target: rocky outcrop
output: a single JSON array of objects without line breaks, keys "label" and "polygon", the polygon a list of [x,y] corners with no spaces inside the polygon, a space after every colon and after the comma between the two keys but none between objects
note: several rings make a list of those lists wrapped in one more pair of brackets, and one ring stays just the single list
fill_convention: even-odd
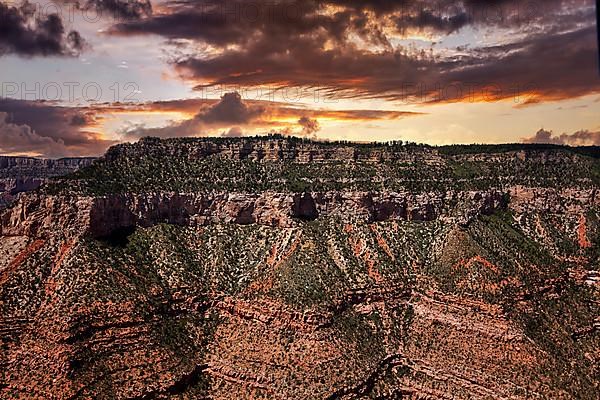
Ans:
[{"label": "rocky outcrop", "polygon": [[9,208],[0,213],[0,235],[8,236],[48,237],[58,232],[62,232],[68,237],[76,237],[86,232],[90,225],[90,217],[94,199],[87,197],[74,197],[48,196],[37,194],[31,194],[22,197]]},{"label": "rocky outcrop", "polygon": [[10,178],[0,179],[0,209],[4,208],[12,203],[18,194],[24,192],[32,191],[38,188],[47,181],[45,178],[26,177],[20,178]]},{"label": "rocky outcrop", "polygon": [[14,206],[0,214],[0,233],[4,235],[14,235],[46,236],[59,228],[72,233],[85,233],[97,238],[108,236],[120,230],[151,226],[162,223],[184,226],[203,226],[212,224],[229,223],[245,225],[254,224],[282,227],[291,227],[302,221],[310,221],[322,217],[336,217],[343,221],[356,222],[367,222],[393,220],[426,221],[441,219],[452,221],[465,225],[479,214],[488,215],[508,206],[518,214],[528,211],[540,211],[561,214],[575,214],[600,204],[600,200],[595,191],[567,189],[562,190],[518,187],[510,189],[507,193],[499,191],[427,193],[423,194],[401,193],[346,192],[284,193],[267,192],[258,194],[238,193],[179,194],[173,193],[161,193],[141,195],[115,195],[98,197],[84,196],[50,196],[35,194],[22,197]]},{"label": "rocky outcrop", "polygon": [[518,213],[529,212],[561,214],[569,214],[576,215],[581,214],[594,207],[600,206],[600,196],[597,189],[561,188],[536,188],[517,186],[509,190],[511,209]]},{"label": "rocky outcrop", "polygon": [[163,193],[139,195],[116,195],[96,197],[86,196],[50,196],[39,194],[24,196],[11,208],[0,214],[0,235],[14,235],[47,236],[57,229],[62,229],[67,232],[89,234],[93,237],[106,237],[120,230],[138,227],[148,227],[163,223],[185,226],[203,226],[212,224],[229,223],[245,225],[254,224],[282,227],[292,227],[301,222],[314,220],[320,217],[333,217],[350,222],[368,222],[394,220],[419,221],[430,221],[441,219],[465,225],[479,215],[488,215],[507,207],[519,214],[531,211],[561,214],[579,214],[583,210],[600,205],[600,199],[594,190],[552,189],[515,187],[506,192],[494,190],[474,192],[451,192],[418,194],[404,193],[342,192],[287,193],[203,193],[189,194]]},{"label": "rocky outcrop", "polygon": [[232,160],[248,160],[266,162],[273,162],[277,161],[302,163],[339,162],[353,162],[357,161],[374,162],[398,162],[409,163],[421,161],[431,164],[438,164],[442,162],[442,158],[439,154],[437,149],[426,147],[416,149],[399,146],[394,149],[378,145],[354,145],[333,144],[274,137],[268,140],[253,138],[246,138],[229,140],[212,138],[204,140],[200,139],[183,140],[175,139],[161,140],[157,138],[144,138],[134,144],[123,144],[112,147],[104,157],[109,163],[121,158],[133,159],[142,156],[180,157],[184,156],[191,160],[199,158],[216,157]]},{"label": "rocky outcrop", "polygon": [[483,192],[452,192],[419,194],[405,193],[376,193],[368,192],[280,193],[268,192],[256,194],[236,193],[183,194],[163,193],[140,195],[115,195],[99,197],[71,196],[51,196],[36,194],[22,197],[13,207],[0,214],[0,235],[26,235],[35,237],[48,236],[58,228],[74,234],[85,233],[97,238],[109,236],[116,232],[137,227],[148,227],[162,223],[184,226],[200,226],[224,223],[265,225],[279,227],[291,227],[302,221],[310,221],[322,217],[334,217],[344,221],[359,221],[366,222],[392,220],[425,221],[448,219],[464,224],[479,214],[490,214],[499,209],[506,207],[506,198],[502,192],[492,190]]}]

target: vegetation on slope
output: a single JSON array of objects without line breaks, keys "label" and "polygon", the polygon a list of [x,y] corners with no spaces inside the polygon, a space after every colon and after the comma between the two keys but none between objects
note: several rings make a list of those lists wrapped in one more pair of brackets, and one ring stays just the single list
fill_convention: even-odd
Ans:
[{"label": "vegetation on slope", "polygon": [[[271,138],[267,140],[255,138],[247,139],[216,138],[188,139],[145,139],[134,145],[120,145],[110,149],[105,158],[45,189],[53,193],[70,191],[98,195],[126,192],[176,191],[181,192],[216,191],[234,191],[251,192],[271,190],[296,192],[338,190],[378,191],[382,190],[395,191],[472,190],[516,184],[553,187],[597,185],[600,181],[600,163],[596,148],[570,148],[555,146],[521,145],[433,147],[395,142],[387,144],[363,144],[311,142],[294,139]],[[271,161],[249,156],[253,145],[280,152],[282,157],[308,147],[311,153],[325,152],[325,159],[309,162],[285,161]],[[349,159],[331,154],[332,148],[352,151],[354,156]],[[238,155],[218,154],[217,146],[228,146]]]}]

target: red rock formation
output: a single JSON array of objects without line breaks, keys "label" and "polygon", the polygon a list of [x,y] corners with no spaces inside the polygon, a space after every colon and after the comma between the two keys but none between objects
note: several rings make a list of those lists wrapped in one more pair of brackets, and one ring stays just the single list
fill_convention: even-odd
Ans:
[{"label": "red rock formation", "polygon": [[590,248],[592,245],[587,236],[587,228],[586,224],[587,220],[585,216],[585,215],[582,214],[579,219],[578,232],[578,238],[579,246],[584,249],[586,248]]},{"label": "red rock formation", "polygon": [[[599,387],[598,278],[594,248],[595,220],[580,217],[596,213],[599,202],[593,189],[514,187],[476,191],[400,192],[363,192],[348,190],[302,193],[252,193],[224,192],[120,194],[97,196],[26,194],[0,217],[0,398],[81,399],[417,399],[596,399]],[[437,163],[437,151],[410,152],[360,151],[339,146],[317,151],[312,144],[293,146],[286,142],[197,143],[190,149],[151,146],[154,139],[145,139],[138,147],[125,145],[108,152],[107,160],[141,150],[179,152],[190,159],[207,155],[264,161],[324,162],[330,160],[376,162],[396,160]],[[489,162],[522,161],[532,156],[523,152],[485,156]]]},{"label": "red rock formation", "polygon": [[[282,227],[295,226],[297,220],[312,220],[318,217],[334,217],[350,221],[361,220],[365,222],[388,219],[403,219],[411,221],[431,221],[439,218],[452,219],[465,223],[471,218],[481,213],[490,213],[505,206],[501,192],[495,191],[479,192],[437,193],[421,194],[400,193],[378,194],[363,192],[335,192],[303,194],[288,194],[267,192],[262,194],[228,193],[186,194],[165,193],[145,195],[116,195],[99,197],[47,196],[36,194],[23,196],[15,206],[0,214],[0,233],[4,235],[26,235],[34,237],[48,235],[54,226],[70,227],[69,232],[89,233],[94,237],[108,236],[121,229],[152,226],[161,223],[167,223],[185,226],[207,225],[216,223],[259,224]],[[463,214],[465,206],[469,217]]]}]

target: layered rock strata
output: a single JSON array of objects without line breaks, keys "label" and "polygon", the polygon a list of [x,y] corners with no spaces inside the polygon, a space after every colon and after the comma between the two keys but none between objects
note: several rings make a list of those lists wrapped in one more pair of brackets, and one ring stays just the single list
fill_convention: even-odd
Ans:
[{"label": "layered rock strata", "polygon": [[0,235],[10,235],[49,236],[58,228],[75,233],[86,233],[96,238],[107,236],[118,230],[152,226],[161,223],[166,223],[184,226],[200,226],[212,224],[232,223],[241,225],[258,224],[283,228],[295,226],[299,223],[332,216],[343,221],[364,223],[389,220],[428,221],[446,219],[465,224],[471,219],[481,214],[488,215],[508,206],[506,193],[492,190],[483,192],[453,192],[417,194],[399,193],[341,192],[287,194],[270,192],[257,194],[237,193],[186,194],[164,193],[137,195],[116,195],[97,197],[30,195],[22,198],[10,209],[0,215]]}]

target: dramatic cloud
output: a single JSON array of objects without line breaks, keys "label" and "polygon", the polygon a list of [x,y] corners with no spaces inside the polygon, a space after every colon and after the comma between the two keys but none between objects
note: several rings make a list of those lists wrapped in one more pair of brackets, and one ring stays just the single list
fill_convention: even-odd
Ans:
[{"label": "dramatic cloud", "polygon": [[[514,98],[519,105],[577,97],[600,91],[600,82],[597,78],[594,5],[592,0],[550,0],[538,2],[464,0],[460,1],[348,1],[336,0],[314,1],[259,1],[250,3],[237,0],[222,2],[191,0],[167,2],[160,12],[148,18],[116,24],[112,34],[159,34],[188,49],[173,56],[173,65],[183,78],[196,82],[198,91],[213,86],[282,88],[287,87],[323,88],[330,96],[386,99],[417,102],[490,101]],[[438,50],[435,45],[446,36],[458,32],[471,26],[472,45]],[[430,38],[430,46],[418,48],[397,43],[414,34]]]},{"label": "dramatic cloud", "polygon": [[96,10],[101,16],[105,16],[107,14],[119,20],[134,20],[152,14],[152,6],[150,0],[88,0],[83,2],[83,6],[80,3],[80,7],[87,10],[92,9]]},{"label": "dramatic cloud", "polygon": [[36,7],[27,1],[18,6],[11,6],[0,2],[0,56],[7,54],[15,54],[28,57],[37,56],[75,56],[84,48],[84,42],[79,33],[75,31],[66,32],[62,19],[58,14],[52,14],[45,16],[36,15]]},{"label": "dramatic cloud", "polygon": [[26,125],[19,125],[8,122],[8,113],[0,112],[0,152],[5,153],[43,155],[49,157],[63,156],[68,153],[68,150],[62,141],[39,135]]},{"label": "dramatic cloud", "polygon": [[[95,125],[94,117],[95,111],[88,109],[63,107],[43,102],[32,102],[0,98],[0,111],[4,123],[0,128],[0,146],[3,152],[14,152],[21,153],[38,152],[43,155],[51,157],[62,156],[96,156],[101,154],[110,146],[117,142],[103,139],[100,134],[88,130]],[[18,142],[15,138],[15,126],[22,130],[22,141]],[[41,147],[36,150],[33,145],[35,143],[47,143],[49,147],[45,150]],[[9,151],[5,143],[11,143]],[[30,134],[26,134],[24,129],[30,130]],[[8,138],[12,138],[10,142]]]},{"label": "dramatic cloud", "polygon": [[462,28],[473,22],[471,15],[464,11],[450,16],[433,14],[435,13],[430,10],[424,9],[413,15],[407,14],[396,17],[395,21],[396,21],[398,31],[405,33],[409,30],[413,29],[417,29],[422,32],[432,31],[438,33],[450,34],[458,31]]},{"label": "dramatic cloud", "polygon": [[298,120],[298,124],[302,127],[302,134],[308,136],[312,135],[319,131],[321,129],[318,121],[307,117],[302,117]]},{"label": "dramatic cloud", "polygon": [[237,44],[252,41],[261,35],[268,36],[290,37],[294,35],[312,35],[320,31],[340,42],[347,41],[352,34],[358,34],[361,38],[377,43],[382,43],[395,33],[418,32],[436,34],[450,34],[470,25],[511,27],[547,23],[559,12],[565,17],[563,11],[593,5],[593,0],[550,0],[525,2],[516,0],[492,1],[465,0],[461,1],[439,0],[392,1],[344,0],[262,0],[250,2],[242,0],[217,1],[213,0],[181,0],[165,2],[153,17],[138,21],[129,21],[114,27],[113,34],[157,34],[174,39],[182,38],[202,40],[213,45]]},{"label": "dramatic cloud", "polygon": [[541,128],[533,137],[523,139],[523,143],[540,143],[575,146],[579,146],[600,145],[600,132],[592,132],[587,130],[583,130],[568,134],[564,133],[559,135],[554,135],[552,131],[548,131]]},{"label": "dramatic cloud", "polygon": [[[316,134],[321,128],[318,119],[327,119],[339,121],[358,121],[395,120],[407,117],[423,115],[421,113],[380,110],[339,110],[311,109],[301,104],[297,104],[293,107],[286,103],[256,100],[244,100],[238,92],[225,93],[220,100],[194,99],[168,101],[151,103],[125,108],[122,112],[133,113],[137,111],[146,113],[151,112],[177,112],[183,114],[195,114],[191,118],[180,121],[175,121],[163,127],[156,128],[139,125],[123,129],[120,133],[124,140],[134,140],[145,136],[162,137],[205,136],[219,133],[223,136],[241,136],[246,130],[252,130],[258,133],[276,132],[306,136]],[[119,112],[118,107],[113,106],[109,109],[113,112]],[[230,129],[221,133],[223,128]]]},{"label": "dramatic cloud", "polygon": [[200,111],[191,119],[180,122],[174,122],[165,127],[155,128],[148,128],[142,125],[127,129],[121,132],[125,138],[129,140],[146,136],[161,137],[161,138],[174,137],[206,135],[208,129],[220,128],[233,125],[246,124],[250,124],[266,112],[263,107],[255,105],[249,105],[244,102],[239,93],[225,93],[219,102],[211,105],[202,107]]},{"label": "dramatic cloud", "polygon": [[[600,82],[598,78],[595,27],[587,27],[565,33],[536,36],[514,45],[485,48],[480,51],[478,55],[451,67],[442,75],[447,82],[487,83],[492,85],[487,94],[493,98],[514,98],[516,104],[526,104],[539,102],[545,100],[558,100],[576,97],[600,91]],[[463,85],[463,97],[469,98],[468,85]],[[495,92],[494,86],[501,91]]]},{"label": "dramatic cloud", "polygon": [[[413,116],[423,115],[426,113],[388,110],[340,110],[319,108],[315,109],[308,108],[310,104],[278,102],[274,101],[249,99],[240,99],[246,106],[251,108],[252,112],[266,115],[273,119],[297,119],[301,117],[307,117],[315,119],[331,119],[349,121],[395,120]],[[175,112],[192,115],[196,115],[199,110],[206,110],[216,105],[222,100],[216,99],[184,99],[180,100],[160,101],[137,105],[124,105],[120,111],[165,112]],[[119,104],[111,104],[110,110],[119,112]],[[236,96],[229,96],[230,99],[239,97],[235,91]]]},{"label": "dramatic cloud", "polygon": [[249,106],[242,101],[242,96],[238,93],[228,93],[223,95],[220,102],[195,116],[200,121],[208,124],[227,123],[225,124],[238,123],[247,123],[264,113],[264,109],[260,107],[255,107]]}]

